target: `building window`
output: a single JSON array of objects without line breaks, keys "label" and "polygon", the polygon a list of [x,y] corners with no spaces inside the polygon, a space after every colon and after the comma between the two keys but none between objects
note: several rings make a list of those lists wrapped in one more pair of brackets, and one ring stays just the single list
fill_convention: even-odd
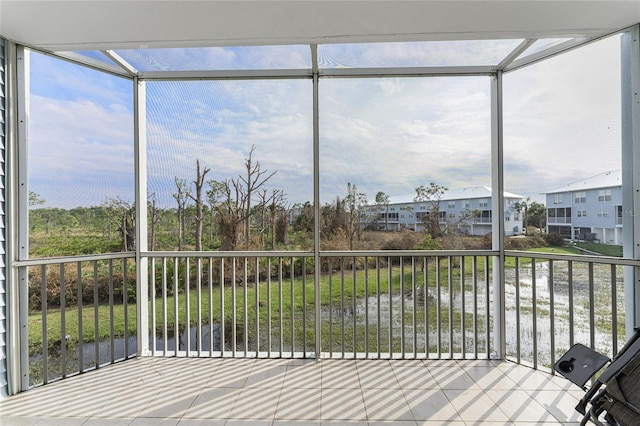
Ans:
[{"label": "building window", "polygon": [[515,212],[517,213],[514,213],[514,221],[518,221],[520,220],[520,216],[519,213]]},{"label": "building window", "polygon": [[598,201],[603,202],[607,201],[611,201],[611,189],[602,189],[604,190],[599,190],[598,195]]},{"label": "building window", "polygon": [[455,207],[455,201],[449,201],[448,204],[448,208],[450,209],[454,209]]},{"label": "building window", "polygon": [[488,206],[488,200],[486,199],[480,199],[479,202],[479,207],[482,208],[487,208]]},{"label": "building window", "polygon": [[470,200],[464,200],[463,203],[463,207],[466,208],[470,208]]},{"label": "building window", "polygon": [[577,213],[577,217],[587,217],[587,211],[585,210],[578,210]]},{"label": "building window", "polygon": [[607,210],[599,210],[597,213],[597,217],[609,217],[609,211]]},{"label": "building window", "polygon": [[554,194],[553,203],[554,204],[562,204],[563,202],[563,194]]},{"label": "building window", "polygon": [[505,214],[505,221],[511,221],[511,216],[509,214]]},{"label": "building window", "polygon": [[586,203],[586,192],[582,191],[580,192],[576,192],[574,198],[574,202],[577,203]]},{"label": "building window", "polygon": [[450,219],[454,219],[456,218],[456,214],[454,213],[449,213],[449,217]]}]

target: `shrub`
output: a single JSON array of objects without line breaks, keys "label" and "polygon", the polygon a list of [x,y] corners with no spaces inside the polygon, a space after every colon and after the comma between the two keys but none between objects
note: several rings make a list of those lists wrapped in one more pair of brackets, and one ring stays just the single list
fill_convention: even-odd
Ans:
[{"label": "shrub", "polygon": [[550,246],[562,247],[564,244],[564,238],[560,235],[556,233],[551,233],[546,235],[545,234],[544,240],[545,238],[546,243]]}]

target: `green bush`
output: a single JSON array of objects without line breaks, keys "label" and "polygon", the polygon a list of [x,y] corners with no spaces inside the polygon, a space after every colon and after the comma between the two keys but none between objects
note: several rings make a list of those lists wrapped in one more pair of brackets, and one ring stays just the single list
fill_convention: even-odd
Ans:
[{"label": "green bush", "polygon": [[564,238],[560,235],[556,233],[552,233],[545,235],[544,238],[548,246],[562,247],[564,244]]}]

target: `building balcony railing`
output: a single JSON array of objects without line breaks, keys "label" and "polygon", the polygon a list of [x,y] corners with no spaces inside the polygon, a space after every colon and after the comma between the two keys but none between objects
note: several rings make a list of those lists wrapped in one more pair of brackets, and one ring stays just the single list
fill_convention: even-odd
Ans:
[{"label": "building balcony railing", "polygon": [[[18,265],[29,272],[28,358],[30,385],[40,384],[133,357],[138,351],[139,332],[149,336],[149,356],[212,357],[391,359],[487,359],[502,351],[504,357],[545,371],[576,341],[613,356],[625,341],[622,276],[624,266],[638,266],[639,262],[615,258],[572,256],[506,251],[505,264],[500,270],[498,252],[490,251],[388,251],[320,252],[318,271],[312,252],[146,252],[140,257],[148,260],[148,318],[137,318],[135,259],[133,253],[26,261]],[[496,330],[503,329],[504,349],[495,347]],[[496,302],[504,302],[504,318],[495,318]],[[496,287],[505,297],[496,298]],[[497,278],[505,284],[495,287]]]},{"label": "building balcony railing", "polygon": [[559,224],[571,224],[572,222],[572,218],[570,217],[548,217],[547,219],[547,223],[548,225]]}]

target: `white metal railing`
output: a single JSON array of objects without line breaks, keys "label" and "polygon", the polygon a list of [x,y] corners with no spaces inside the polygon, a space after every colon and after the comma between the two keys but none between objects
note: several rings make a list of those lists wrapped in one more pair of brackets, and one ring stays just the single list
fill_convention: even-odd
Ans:
[{"label": "white metal railing", "polygon": [[42,384],[136,356],[135,253],[116,253],[110,254],[26,260],[13,264],[28,275],[28,302],[24,300],[27,325],[21,338],[28,342],[23,365],[28,365],[29,386]]},{"label": "white metal railing", "polygon": [[[136,318],[134,253],[18,261],[17,268],[28,268],[31,306],[28,324],[30,385],[36,385],[133,357],[138,350],[136,338],[141,331],[135,325],[147,323],[151,355],[187,357],[298,357],[404,359],[474,359],[491,357],[495,351],[493,331],[501,319],[494,317],[493,270],[499,258],[496,251],[362,251],[320,252],[319,283],[315,283],[314,256],[309,252],[147,252],[140,255],[149,260],[149,321]],[[625,343],[622,268],[638,266],[638,261],[617,258],[506,251],[504,269],[506,358],[541,369],[547,368],[574,343],[581,342],[611,356]]]},{"label": "white metal railing", "polygon": [[640,266],[640,262],[621,258],[578,255],[574,256],[526,252],[506,251],[505,270],[505,293],[506,306],[505,313],[507,357],[521,364],[527,364],[537,369],[550,369],[557,359],[575,343],[581,343],[609,356],[614,356],[626,341],[625,322],[623,268]]},{"label": "white metal railing", "polygon": [[[145,253],[150,259],[150,322],[155,339],[151,349],[152,354],[175,356],[218,356],[380,358],[465,358],[489,357],[491,350],[491,315],[490,284],[493,252],[465,252],[375,251],[371,252],[322,252],[319,294],[314,284],[313,255],[306,252],[245,252],[223,253],[215,252]],[[315,347],[315,335],[321,333],[321,348]]]}]

